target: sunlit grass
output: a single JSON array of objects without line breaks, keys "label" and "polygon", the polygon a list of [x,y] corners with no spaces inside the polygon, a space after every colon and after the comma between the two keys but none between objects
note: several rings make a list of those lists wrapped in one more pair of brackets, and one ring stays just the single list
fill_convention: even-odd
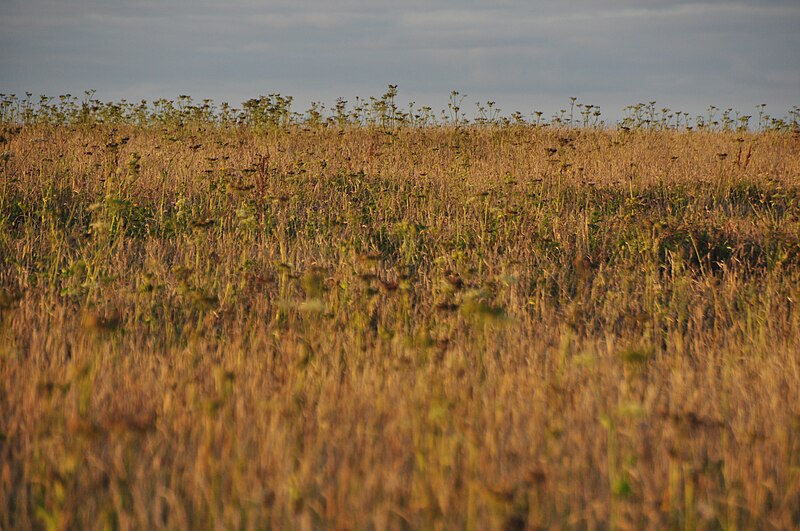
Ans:
[{"label": "sunlit grass", "polygon": [[429,111],[399,110],[392,90],[357,109],[342,104],[312,120],[291,114],[290,99],[275,95],[250,101],[242,112],[181,99],[142,109],[129,105],[85,107],[4,108],[0,194],[0,528],[9,528],[576,528],[791,528],[800,525],[800,145],[792,118],[748,129],[732,115],[698,124],[642,104],[620,128],[600,127],[596,107],[574,104],[555,120],[504,118],[488,103],[481,120],[466,121],[456,92],[444,124]]}]

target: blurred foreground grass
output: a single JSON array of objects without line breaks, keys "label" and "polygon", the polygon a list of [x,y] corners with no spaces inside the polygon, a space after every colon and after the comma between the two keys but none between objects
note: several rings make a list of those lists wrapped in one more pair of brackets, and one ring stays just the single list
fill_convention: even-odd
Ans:
[{"label": "blurred foreground grass", "polygon": [[793,528],[800,523],[800,141],[792,132],[620,131],[507,125],[404,127],[290,125],[265,129],[206,125],[136,127],[98,124],[3,126],[0,176],[0,528],[501,528]]}]

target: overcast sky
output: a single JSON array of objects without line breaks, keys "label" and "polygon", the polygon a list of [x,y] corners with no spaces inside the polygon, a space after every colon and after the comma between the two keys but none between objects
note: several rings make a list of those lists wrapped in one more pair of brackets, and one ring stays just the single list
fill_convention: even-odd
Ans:
[{"label": "overcast sky", "polygon": [[180,94],[238,104],[247,99],[276,92],[295,97],[294,110],[304,111],[312,100],[331,104],[340,96],[352,103],[356,97],[380,96],[389,84],[399,84],[400,100],[444,109],[451,89],[467,95],[463,107],[472,109],[477,101],[495,100],[503,112],[544,110],[548,115],[568,105],[571,95],[585,103],[600,105],[606,118],[618,118],[624,105],[656,100],[659,106],[696,113],[711,104],[755,115],[754,105],[766,102],[769,113],[782,116],[800,101],[800,0],[675,2],[663,0],[487,1],[292,0],[288,1],[223,0],[1,0],[0,7],[0,92],[56,95],[94,89],[101,100],[173,98]]}]

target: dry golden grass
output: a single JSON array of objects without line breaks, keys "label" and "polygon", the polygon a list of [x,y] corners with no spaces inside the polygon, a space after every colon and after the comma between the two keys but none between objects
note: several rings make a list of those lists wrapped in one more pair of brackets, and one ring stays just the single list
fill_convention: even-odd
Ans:
[{"label": "dry golden grass", "polygon": [[240,529],[367,528],[790,528],[800,526],[800,142],[792,133],[568,130],[525,126],[409,127],[167,127],[31,125],[4,128],[0,189],[0,528]]}]

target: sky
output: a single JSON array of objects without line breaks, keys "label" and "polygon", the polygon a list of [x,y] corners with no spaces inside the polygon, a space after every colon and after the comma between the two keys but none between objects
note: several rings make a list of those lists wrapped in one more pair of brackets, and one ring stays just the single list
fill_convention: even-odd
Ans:
[{"label": "sky", "polygon": [[465,96],[461,107],[475,110],[475,104],[494,100],[503,113],[543,111],[547,116],[569,106],[570,96],[586,104],[599,105],[606,120],[620,119],[624,106],[656,100],[658,106],[698,114],[710,105],[756,115],[755,105],[766,103],[768,113],[781,117],[800,102],[800,0],[674,2],[662,0],[545,0],[541,1],[369,0],[0,0],[0,92],[54,96],[94,89],[101,100],[174,98],[181,94],[233,103],[276,92],[294,98],[293,110],[304,111],[313,100],[331,106],[340,96],[349,102],[385,93],[388,84],[398,84],[399,100],[444,109],[453,89]]}]

